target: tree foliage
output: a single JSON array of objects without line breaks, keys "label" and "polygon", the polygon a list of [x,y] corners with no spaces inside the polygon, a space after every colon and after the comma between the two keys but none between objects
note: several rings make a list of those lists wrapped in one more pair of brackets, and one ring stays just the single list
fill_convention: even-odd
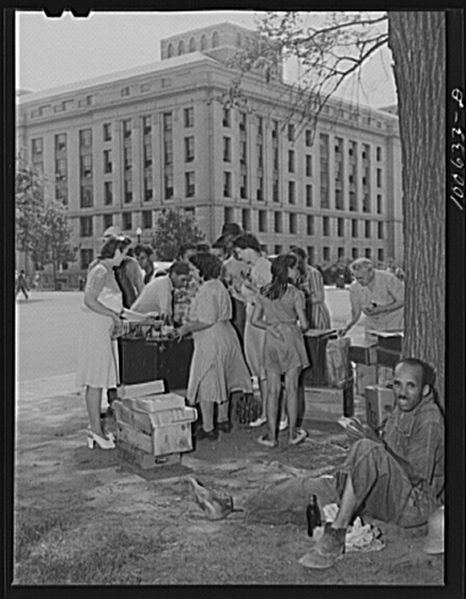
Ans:
[{"label": "tree foliage", "polygon": [[163,211],[156,222],[155,237],[152,244],[155,250],[158,259],[167,261],[175,259],[180,245],[190,243],[196,244],[204,240],[205,236],[203,232],[197,226],[194,216],[179,209],[170,208]]},{"label": "tree foliage", "polygon": [[445,124],[444,103],[445,75],[445,16],[443,12],[417,11],[413,12],[365,13],[305,13],[314,24],[305,27],[302,13],[268,13],[259,23],[258,32],[263,40],[268,40],[271,50],[265,53],[266,42],[262,41],[240,50],[229,63],[234,72],[229,95],[244,106],[246,100],[241,91],[247,76],[267,77],[275,56],[280,55],[283,59],[294,58],[299,64],[297,81],[292,85],[283,86],[282,106],[287,105],[288,120],[293,119],[315,132],[319,115],[332,94],[380,48],[387,43],[392,52],[398,104],[403,168],[403,223],[405,258],[406,288],[404,355],[412,355],[430,362],[437,369],[439,394],[443,402],[444,388],[445,314],[444,305],[445,281],[445,168],[444,145]]},{"label": "tree foliage", "polygon": [[[252,74],[264,77],[267,82],[273,82],[270,75],[277,70],[277,61],[295,60],[298,66],[296,80],[282,90],[282,99],[288,106],[288,118],[283,123],[283,128],[291,118],[297,118],[302,125],[314,132],[318,118],[327,101],[353,73],[357,72],[361,65],[388,41],[387,22],[387,13],[339,12],[309,13],[289,12],[285,13],[269,12],[258,24],[258,35],[245,48],[241,48],[227,64],[236,71],[228,94],[223,100],[243,107],[247,102],[242,91],[245,76]],[[310,27],[304,24],[305,18],[313,23]]]},{"label": "tree foliage", "polygon": [[71,245],[72,230],[68,222],[66,211],[62,203],[46,197],[44,191],[46,181],[44,177],[22,161],[18,159],[15,185],[16,217],[16,248],[28,254],[34,263],[39,267],[52,264],[55,274],[60,263],[75,260],[75,252]]}]

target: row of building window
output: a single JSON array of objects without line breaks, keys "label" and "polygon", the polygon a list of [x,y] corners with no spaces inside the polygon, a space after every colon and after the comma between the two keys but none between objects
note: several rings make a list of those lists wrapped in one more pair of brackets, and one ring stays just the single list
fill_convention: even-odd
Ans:
[{"label": "row of building window", "polygon": [[[372,221],[359,221],[355,219],[350,219],[351,238],[357,238],[360,230],[360,225],[364,227],[364,238],[371,238],[373,227]],[[80,237],[93,237],[93,216],[80,216]],[[267,233],[269,220],[267,211],[258,210],[257,232],[262,233]],[[298,234],[298,221],[303,215],[296,213],[288,213],[288,234]],[[284,218],[282,212],[273,212],[271,216],[273,220],[273,229],[275,233],[283,233],[283,222]],[[153,210],[141,211],[142,228],[151,229],[153,225]],[[241,212],[241,219],[242,227],[246,230],[253,230],[251,222],[251,211],[244,208]],[[312,215],[305,215],[306,227],[305,235],[315,235],[315,225],[316,217]],[[133,228],[132,212],[122,212],[122,230],[129,231]],[[338,218],[336,224],[336,236],[341,237],[347,236],[347,227],[344,219]],[[322,237],[330,236],[330,217],[322,217]],[[113,225],[113,214],[104,214],[103,219],[103,230]],[[377,222],[377,239],[384,239],[384,222]],[[225,218],[228,219],[232,217],[231,208],[227,207],[225,211]]]},{"label": "row of building window", "polygon": [[[92,147],[92,129],[79,130],[79,143],[80,149]],[[328,142],[329,136],[325,134],[320,134],[320,158],[324,165],[328,165],[328,161],[324,159],[328,156]],[[55,134],[55,152],[65,152],[67,147],[67,133]],[[194,108],[184,108],[184,128],[194,128]],[[112,142],[112,123],[102,123],[102,138],[104,142]],[[141,116],[141,125],[143,134],[148,136],[152,131],[151,116]],[[31,143],[33,156],[43,153],[43,138],[34,138]],[[132,130],[131,125],[131,119],[125,119],[121,121],[124,138],[131,137]],[[172,130],[173,118],[171,113],[163,113],[163,127],[164,131]],[[295,150],[288,150],[288,172],[295,172],[295,160],[296,154]],[[306,176],[312,176],[312,155],[306,155]],[[231,151],[231,138],[224,137],[224,156],[229,156]],[[230,126],[230,109],[224,109],[223,126]],[[336,138],[335,152],[340,151],[343,143],[342,138]],[[365,161],[370,148],[367,144],[363,144],[362,156]],[[306,147],[312,145],[310,139],[311,132],[306,130]],[[246,114],[241,112],[240,128],[244,129]],[[376,146],[377,161],[381,160],[382,147]],[[350,141],[349,154],[353,155],[356,142]],[[259,121],[258,131],[262,131],[262,117],[258,117]],[[279,123],[275,121],[273,131],[276,132]],[[381,173],[381,168],[376,170]]]},{"label": "row of building window", "polygon": [[[80,157],[81,197],[81,208],[88,208],[93,206],[92,162],[92,154],[85,154]],[[55,165],[56,198],[67,204],[67,158],[56,158]],[[154,196],[153,189],[152,160],[150,146],[145,146],[144,156],[143,201],[151,201]],[[167,142],[165,149],[165,199],[173,198],[174,194],[173,179],[173,169],[171,143]],[[129,203],[133,200],[132,187],[131,164],[125,151],[124,154],[124,202]],[[185,197],[195,197],[195,171],[185,172]],[[226,170],[223,175],[223,197],[228,198],[233,198],[232,185],[233,174]],[[248,199],[248,179],[246,171],[239,174],[239,195],[241,199]],[[326,209],[330,208],[330,198],[329,189],[326,185],[320,187],[320,207]],[[104,201],[106,205],[113,204],[113,181],[104,181]],[[256,195],[255,200],[264,202],[264,178],[259,170],[257,178]],[[288,203],[295,206],[297,201],[296,181],[288,181]],[[111,150],[104,150],[103,170],[105,174],[111,174],[113,169],[112,163]],[[305,207],[313,207],[313,185],[306,184],[304,190]],[[344,211],[344,197],[342,188],[335,188],[335,209]],[[369,214],[372,210],[371,197],[367,190],[362,197],[362,211]],[[272,200],[278,204],[280,200],[278,177],[274,176],[272,182]],[[186,138],[185,157],[187,162],[194,160],[194,148],[190,138]],[[356,191],[349,191],[349,210],[354,212],[358,211]],[[382,214],[383,210],[382,194],[376,194],[376,214]],[[36,167],[41,166],[35,162]]]}]

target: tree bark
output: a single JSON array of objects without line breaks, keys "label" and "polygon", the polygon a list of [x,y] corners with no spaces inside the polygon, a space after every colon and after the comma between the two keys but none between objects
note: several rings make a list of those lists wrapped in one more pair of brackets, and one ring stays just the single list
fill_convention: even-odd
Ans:
[{"label": "tree bark", "polygon": [[445,316],[445,233],[446,229],[445,184],[445,86],[446,82],[445,19],[444,12],[389,12],[389,46],[393,54],[402,150],[404,265],[406,277],[405,332],[402,355],[420,358],[435,367],[437,374],[437,385],[440,403],[444,406]]}]

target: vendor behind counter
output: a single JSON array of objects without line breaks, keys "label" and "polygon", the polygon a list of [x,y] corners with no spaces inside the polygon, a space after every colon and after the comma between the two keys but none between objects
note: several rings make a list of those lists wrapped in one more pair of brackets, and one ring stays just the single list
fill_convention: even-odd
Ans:
[{"label": "vendor behind counter", "polygon": [[358,321],[363,313],[366,317],[365,322],[366,333],[372,330],[381,331],[399,331],[404,329],[404,283],[392,273],[375,269],[372,261],[366,258],[361,258],[351,263],[351,269],[356,279],[349,286],[352,317],[349,323],[340,332],[345,335]]}]

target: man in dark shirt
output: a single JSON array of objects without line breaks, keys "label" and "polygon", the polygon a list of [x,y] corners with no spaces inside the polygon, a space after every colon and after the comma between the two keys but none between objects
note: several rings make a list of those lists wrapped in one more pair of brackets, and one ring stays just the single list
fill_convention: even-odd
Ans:
[{"label": "man in dark shirt", "polygon": [[348,433],[359,439],[353,445],[343,467],[337,477],[337,489],[340,496],[339,510],[334,521],[326,524],[324,534],[300,563],[311,568],[326,568],[331,566],[344,554],[346,530],[354,515],[359,512],[381,520],[393,522],[404,527],[412,527],[425,523],[430,515],[444,502],[444,427],[442,414],[436,401],[434,387],[435,375],[433,369],[423,361],[408,357],[397,364],[394,371],[393,389],[396,401],[395,408],[387,420],[380,435],[365,426],[347,428]]},{"label": "man in dark shirt", "polygon": [[145,286],[155,277],[155,271],[154,264],[152,259],[153,251],[152,247],[147,245],[137,244],[134,249],[134,253],[138,262],[140,267],[144,273],[143,280]]}]

